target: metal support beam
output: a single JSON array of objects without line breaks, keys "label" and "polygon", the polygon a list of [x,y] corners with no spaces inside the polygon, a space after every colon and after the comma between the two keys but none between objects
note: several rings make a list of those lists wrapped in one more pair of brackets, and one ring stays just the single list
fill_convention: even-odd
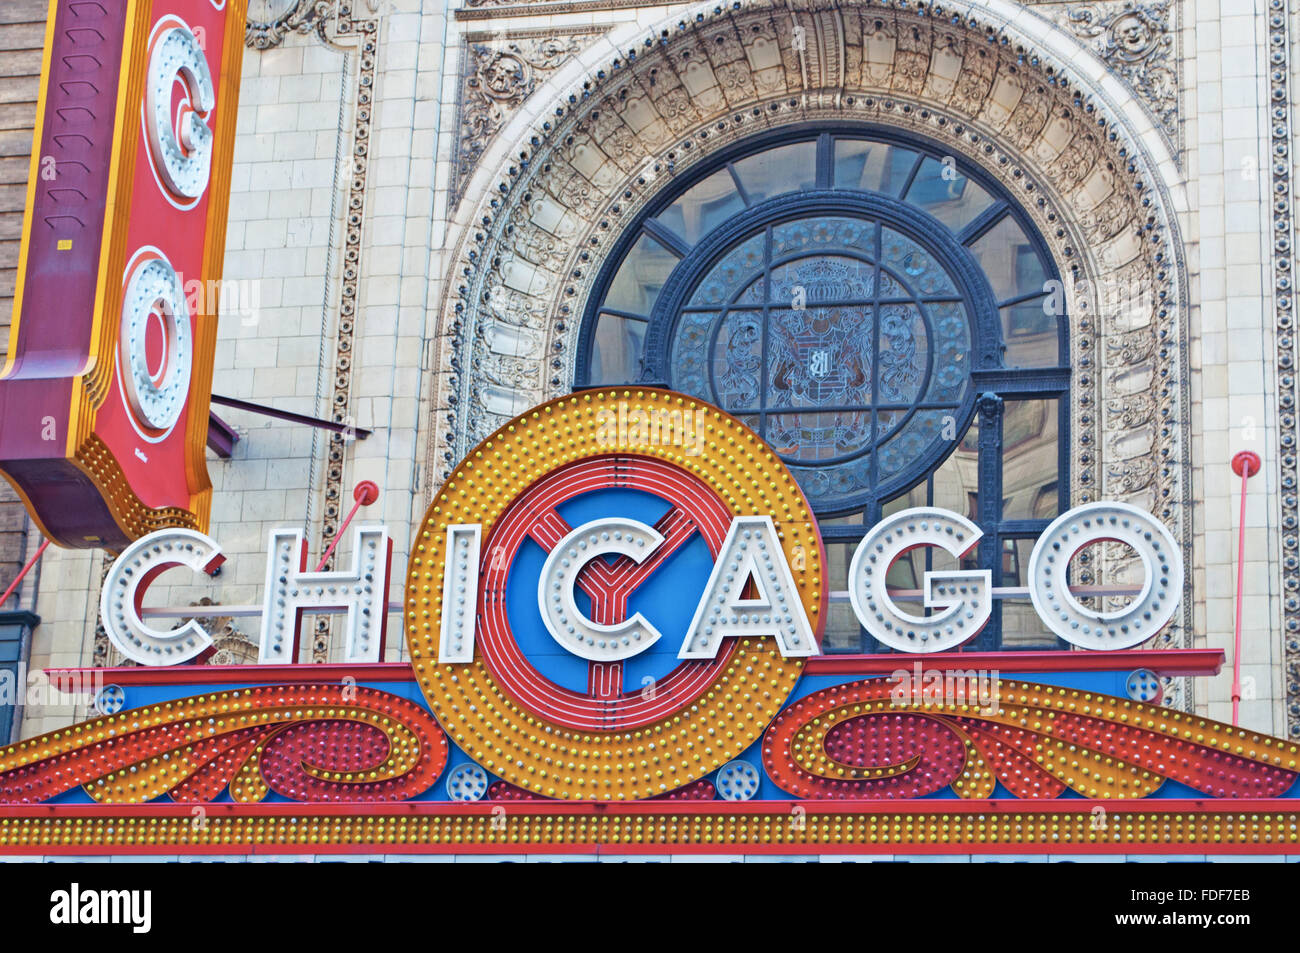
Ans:
[{"label": "metal support beam", "polygon": [[243,411],[301,424],[341,434],[349,434],[360,440],[365,439],[371,435],[372,431],[338,422],[313,417],[234,398],[211,394],[212,403]]},{"label": "metal support beam", "polygon": [[234,446],[240,439],[233,427],[223,420],[214,412],[210,410],[207,440],[207,447],[222,459],[229,459],[232,455]]}]

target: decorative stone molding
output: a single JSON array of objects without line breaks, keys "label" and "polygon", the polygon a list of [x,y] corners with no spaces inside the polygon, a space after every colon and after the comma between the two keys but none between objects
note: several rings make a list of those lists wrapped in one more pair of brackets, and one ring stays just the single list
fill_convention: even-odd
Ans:
[{"label": "decorative stone molding", "polygon": [[[105,667],[135,664],[123,659],[113,648],[102,619],[95,609],[95,628],[92,643],[91,667]],[[102,557],[99,576],[99,583],[94,592],[102,591],[112,566],[113,558],[106,551]],[[92,605],[97,600],[91,599]]]},{"label": "decorative stone molding", "polygon": [[1297,356],[1295,315],[1294,242],[1295,204],[1293,178],[1293,136],[1291,54],[1294,41],[1292,13],[1288,0],[1268,0],[1267,28],[1268,32],[1273,231],[1272,260],[1278,409],[1277,414],[1278,439],[1282,585],[1287,738],[1300,738],[1300,497],[1300,469],[1297,462],[1300,434],[1297,429]]},{"label": "decorative stone molding", "polygon": [[547,16],[575,13],[660,6],[668,7],[680,4],[672,0],[592,0],[562,0],[558,2],[545,2],[541,0],[466,0],[466,6],[455,11],[455,18],[462,20]]},{"label": "decorative stone molding", "polygon": [[280,6],[287,4],[287,9],[269,21],[256,21],[250,18],[246,23],[245,42],[246,47],[260,51],[270,49],[280,45],[289,34],[307,35],[314,32],[322,42],[328,42],[326,29],[335,12],[335,0],[281,0]]},{"label": "decorative stone molding", "polygon": [[1169,0],[1150,2],[1125,1],[1107,2],[1036,5],[1034,9],[1049,13],[1051,19],[1085,41],[1114,74],[1124,81],[1147,108],[1176,151],[1181,151],[1182,138],[1179,111],[1180,72],[1178,8]]},{"label": "decorative stone molding", "polygon": [[[320,41],[348,57],[357,55],[356,87],[352,97],[352,118],[346,163],[347,193],[344,215],[345,232],[342,253],[342,280],[334,333],[333,382],[329,392],[329,415],[335,422],[351,425],[352,346],[359,309],[359,288],[369,152],[378,45],[379,17],[353,14],[358,0],[285,0],[291,6],[275,19],[266,23],[248,22],[245,45],[263,50],[279,45],[291,33],[316,34]],[[331,434],[326,451],[321,550],[327,549],[337,533],[343,489],[343,468],[350,435]],[[315,662],[328,661],[331,626],[330,617],[318,617],[313,634],[312,657]],[[365,0],[366,9],[373,15],[378,8],[377,0]],[[324,568],[333,569],[333,553]],[[340,128],[347,121],[340,108]]]},{"label": "decorative stone molding", "polygon": [[[1158,513],[1191,552],[1184,291],[1177,224],[1147,152],[1101,90],[989,11],[962,4],[944,8],[891,2],[849,7],[826,0],[754,0],[725,6],[699,6],[622,46],[616,58],[585,57],[584,73],[565,68],[545,90],[539,117],[527,131],[511,125],[512,149],[500,152],[483,196],[457,216],[464,228],[452,266],[440,324],[449,336],[435,380],[430,485],[436,488],[467,450],[512,414],[571,388],[579,316],[607,250],[640,208],[667,183],[731,142],[774,127],[821,120],[856,121],[912,130],[961,154],[1001,180],[1035,220],[1063,274],[1080,282],[1072,304],[1072,502],[1121,498]],[[1183,618],[1160,637],[1161,644],[1183,644],[1190,624],[1191,598],[1186,598]],[[1113,289],[1123,289],[1123,307],[1111,308]]]},{"label": "decorative stone molding", "polygon": [[259,652],[259,648],[256,642],[233,626],[229,619],[217,619],[222,625],[212,628],[204,627],[212,637],[215,651],[205,663],[213,666],[230,665],[257,664]]},{"label": "decorative stone molding", "polygon": [[463,36],[461,52],[461,73],[457,109],[459,143],[452,169],[451,190],[455,201],[461,198],[468,171],[474,168],[490,140],[546,76],[553,72],[605,31],[567,28],[552,28],[503,33],[474,33]]},{"label": "decorative stone molding", "polygon": [[[348,57],[357,55],[356,87],[352,97],[352,118],[345,173],[348,177],[340,295],[335,323],[332,386],[329,392],[329,414],[335,422],[351,425],[352,360],[355,325],[359,312],[359,284],[373,99],[375,85],[379,27],[377,0],[364,0],[369,16],[354,13],[359,0],[277,0],[283,12],[267,22],[249,21],[246,27],[245,45],[262,51],[278,46],[291,34],[315,34],[320,41]],[[328,441],[323,492],[324,503],[321,530],[321,550],[328,548],[338,531],[345,457],[350,435],[332,434]],[[313,634],[312,659],[316,662],[328,661],[331,627],[331,618],[318,616]],[[97,632],[96,660],[108,650],[101,650]],[[335,561],[332,554],[325,568],[332,569]],[[340,107],[340,128],[347,121]]]},{"label": "decorative stone molding", "polygon": [[[359,285],[366,204],[366,194],[378,46],[379,18],[353,17],[354,0],[340,0],[332,41],[358,58],[356,87],[354,97],[348,173],[347,202],[344,212],[345,230],[343,248],[340,300],[334,340],[334,370],[329,409],[332,421],[352,426],[351,403],[354,333],[360,310]],[[353,438],[336,432],[329,437],[323,492],[324,502],[321,535],[321,551],[327,550],[338,532],[344,488],[343,475],[346,451]],[[312,647],[312,662],[328,662],[332,622],[328,615],[316,619]],[[331,554],[324,567],[325,572],[334,569],[336,554]]]}]

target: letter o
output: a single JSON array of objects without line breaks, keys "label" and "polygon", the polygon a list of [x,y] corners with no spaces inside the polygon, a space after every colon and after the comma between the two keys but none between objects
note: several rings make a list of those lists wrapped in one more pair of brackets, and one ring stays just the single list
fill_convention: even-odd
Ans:
[{"label": "letter o", "polygon": [[[169,261],[155,254],[139,256],[130,271],[124,296],[119,339],[119,364],[125,396],[138,424],[155,431],[167,431],[177,422],[186,404],[192,372],[193,348],[188,308],[179,277]],[[162,324],[162,355],[158,368],[149,367],[147,340],[150,323],[157,320]]]},{"label": "letter o", "polygon": [[[1184,569],[1178,545],[1167,529],[1151,515],[1131,505],[1114,502],[1095,502],[1076,507],[1054,520],[1036,543],[1029,561],[1030,598],[1044,624],[1063,640],[1086,649],[1115,650],[1137,646],[1159,632],[1174,617],[1183,588]],[[1070,561],[1082,548],[1103,540],[1128,544],[1137,554],[1144,568],[1144,581],[1140,593],[1128,607],[1114,611],[1097,611],[1083,607],[1069,590],[1068,573]]]}]

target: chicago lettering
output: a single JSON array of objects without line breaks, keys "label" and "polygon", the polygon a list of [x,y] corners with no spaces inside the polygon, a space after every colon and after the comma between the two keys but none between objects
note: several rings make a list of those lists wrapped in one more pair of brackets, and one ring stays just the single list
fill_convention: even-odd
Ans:
[{"label": "chicago lettering", "polygon": [[[1166,528],[1150,514],[1125,503],[1097,502],[1079,506],[1056,519],[1037,540],[1029,560],[1027,595],[1045,627],[1068,643],[1093,650],[1133,648],[1155,635],[1173,618],[1182,591],[1184,570],[1178,545]],[[916,507],[893,514],[871,528],[856,547],[849,569],[849,600],[860,624],[877,640],[901,652],[926,654],[954,649],[976,636],[990,619],[994,594],[990,570],[926,571],[922,584],[922,602],[932,613],[923,617],[901,611],[886,585],[887,570],[898,557],[917,547],[936,547],[959,559],[975,550],[984,532],[966,517],[935,507]],[[690,623],[677,648],[678,659],[715,659],[725,639],[739,636],[775,638],[784,657],[808,657],[820,651],[774,522],[768,515],[735,516]],[[268,555],[259,664],[296,662],[301,613],[325,607],[348,611],[346,661],[371,662],[382,659],[392,542],[385,527],[356,528],[351,570],[315,573],[306,571],[306,543],[299,531],[273,531]],[[584,615],[573,592],[576,575],[592,560],[617,554],[642,563],[665,541],[654,528],[623,516],[591,520],[567,534],[548,556],[538,581],[538,608],[547,633],[569,653],[593,661],[612,662],[634,657],[665,637],[641,612],[617,623],[598,623]],[[173,529],[150,534],[127,547],[114,563],[102,589],[101,612],[107,635],[126,656],[146,666],[186,662],[211,649],[211,638],[193,621],[173,630],[155,630],[139,614],[144,592],[157,574],[175,565],[208,572],[225,560],[216,541],[196,531]],[[481,525],[456,523],[448,530],[442,598],[440,664],[472,661],[479,582]],[[1100,611],[1081,604],[1068,585],[1070,561],[1080,550],[1104,540],[1125,544],[1135,553],[1144,573],[1141,587],[1127,606]]]}]

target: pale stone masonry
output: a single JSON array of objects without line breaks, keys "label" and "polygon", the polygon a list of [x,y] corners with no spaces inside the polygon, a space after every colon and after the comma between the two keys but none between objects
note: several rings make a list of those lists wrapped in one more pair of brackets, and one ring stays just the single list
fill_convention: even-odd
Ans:
[{"label": "pale stone masonry", "polygon": [[[214,491],[210,532],[229,557],[221,576],[207,584],[166,576],[151,590],[150,604],[258,604],[269,530],[300,526],[318,557],[331,503],[346,513],[356,481],[374,480],[383,493],[358,519],[391,525],[395,546],[390,600],[400,603],[411,536],[440,478],[465,450],[509,413],[571,388],[577,319],[558,329],[571,253],[602,235],[599,224],[646,155],[662,155],[692,137],[700,154],[744,134],[734,119],[779,88],[781,106],[755,128],[846,115],[848,94],[882,84],[898,98],[929,99],[936,115],[967,117],[1009,158],[1005,167],[955,138],[950,142],[1017,186],[1007,167],[1039,176],[1070,232],[1052,251],[1124,214],[1140,178],[1174,253],[1164,264],[1174,291],[1168,357],[1149,347],[1135,372],[1102,380],[1091,424],[1077,410],[1073,435],[1094,432],[1099,460],[1094,484],[1075,488],[1099,498],[1123,495],[1131,471],[1167,445],[1174,460],[1171,525],[1191,546],[1190,615],[1177,640],[1232,651],[1238,486],[1228,463],[1237,450],[1252,449],[1264,458],[1247,506],[1242,723],[1270,734],[1287,735],[1285,537],[1295,531],[1282,484],[1287,387],[1280,382],[1275,230],[1291,239],[1289,195],[1276,191],[1274,0],[1183,0],[1164,18],[1142,20],[1154,37],[1173,89],[1141,89],[1106,42],[1124,4],[966,0],[944,5],[1001,31],[1070,79],[1070,89],[1092,99],[1135,152],[1104,185],[1091,177],[1108,153],[1076,172],[1064,143],[1085,128],[1017,134],[1021,95],[970,73],[984,26],[968,37],[971,60],[948,60],[941,45],[915,53],[868,21],[898,6],[842,4],[839,19],[808,19],[815,58],[800,60],[786,29],[808,4],[775,5],[764,27],[771,47],[735,42],[735,58],[704,47],[680,82],[656,60],[660,46],[714,34],[716,5],[546,2],[447,4],[425,0],[353,0],[344,31],[333,2],[326,43],[309,31],[245,54],[224,275],[240,288],[240,312],[222,315],[214,392],[324,419],[339,411],[372,436],[342,445],[341,477],[332,479],[328,433],[216,406],[242,436],[231,460],[208,459]],[[35,668],[94,664],[101,553],[51,551],[43,562],[31,664]],[[541,123],[577,122],[618,84],[646,103],[627,113],[628,153],[617,153],[613,128],[578,145],[530,142]],[[1153,391],[1162,363],[1182,389],[1163,437],[1157,424],[1126,434],[1115,421],[1118,405]],[[1225,721],[1230,711],[1230,659],[1221,676],[1198,680],[1181,703]],[[509,345],[487,308],[456,314],[460,285],[495,289],[516,336]],[[64,726],[87,711],[55,704],[26,709],[23,736]],[[545,157],[565,176],[594,184],[577,198],[520,153]],[[499,75],[476,74],[475,46],[518,57]],[[1121,335],[1103,318],[1094,343],[1099,377]],[[1070,26],[1069,12],[1100,9],[1106,25],[1092,36]],[[524,175],[550,203],[528,203],[500,187]],[[869,117],[939,137],[941,132],[881,107]],[[400,613],[390,616],[387,659],[405,657]],[[928,85],[902,92],[907,55]],[[684,119],[665,117],[678,89],[686,89]],[[545,263],[525,244],[524,234],[555,250]],[[491,108],[466,93],[495,81]],[[1294,57],[1283,51],[1291,96],[1299,85]],[[236,618],[234,628],[255,640],[257,619]],[[548,59],[543,40],[565,37],[566,50]],[[1154,509],[1161,490],[1144,488],[1141,504]],[[312,626],[305,627],[302,658],[313,657]],[[343,539],[336,566],[348,565],[351,541]],[[1300,26],[1282,2],[1292,41]],[[750,0],[736,18],[766,8]],[[14,558],[0,551],[0,579]],[[660,67],[653,95],[645,76]],[[508,239],[501,222],[519,223]]]}]

